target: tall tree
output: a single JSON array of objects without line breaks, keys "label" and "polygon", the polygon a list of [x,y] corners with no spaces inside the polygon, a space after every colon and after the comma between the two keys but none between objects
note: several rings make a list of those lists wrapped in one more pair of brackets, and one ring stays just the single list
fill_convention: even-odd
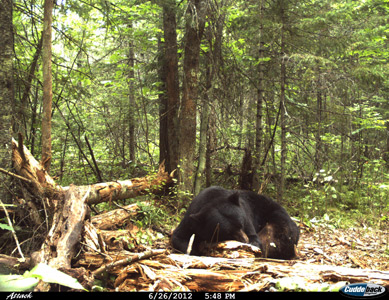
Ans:
[{"label": "tall tree", "polygon": [[48,173],[50,170],[52,156],[51,133],[52,105],[52,65],[51,61],[52,55],[52,22],[53,0],[45,0],[44,4],[43,35],[42,47],[43,61],[43,104],[42,127],[42,152],[41,163]]},{"label": "tall tree", "polygon": [[[0,44],[0,116],[0,168],[7,170],[12,169],[11,158],[12,119],[12,109],[14,106],[14,81],[13,62],[14,54],[13,49],[14,43],[12,17],[12,10],[13,0],[0,0],[0,35],[2,40]],[[0,199],[8,202],[9,198],[8,188],[9,178],[1,178],[6,175],[0,175],[2,184],[0,186]]]},{"label": "tall tree", "polygon": [[286,104],[285,100],[286,78],[286,49],[285,36],[286,28],[285,1],[281,0],[280,7],[281,30],[280,37],[281,41],[280,50],[280,87],[280,101],[281,133],[281,157],[280,180],[278,194],[279,201],[282,201],[284,193],[285,188],[285,184],[286,156],[287,152],[286,139]]},{"label": "tall tree", "polygon": [[184,63],[183,68],[184,72],[182,101],[181,101],[179,146],[180,170],[179,174],[180,190],[193,192],[194,174],[194,159],[196,147],[196,106],[198,94],[199,61],[200,51],[200,46],[205,24],[206,6],[206,1],[202,0],[190,0],[188,3],[188,8],[186,20],[186,28],[184,51]]},{"label": "tall tree", "polygon": [[[134,72],[135,64],[135,57],[133,41],[132,42],[133,35],[131,34],[131,39],[128,44],[128,65],[129,69],[128,76],[128,87],[129,113],[128,117],[129,129],[129,153],[130,159],[134,164],[136,159],[135,146],[135,89],[135,83],[134,85],[135,77],[135,70]],[[132,22],[128,25],[131,32],[133,28]]]},{"label": "tall tree", "polygon": [[163,2],[163,18],[164,40],[164,53],[162,63],[162,80],[164,83],[165,93],[163,96],[164,101],[161,104],[161,109],[160,118],[161,122],[160,145],[160,161],[165,160],[166,171],[170,172],[177,169],[178,161],[178,110],[180,97],[179,96],[178,62],[177,46],[176,17],[176,1],[172,0],[167,0]]},{"label": "tall tree", "polygon": [[198,164],[195,176],[194,183],[194,195],[198,195],[201,189],[206,165],[207,140],[208,133],[209,113],[209,93],[211,93],[211,87],[212,81],[210,57],[210,53],[207,53],[207,57],[206,62],[207,66],[206,75],[206,84],[205,91],[203,96],[202,105],[200,130],[199,151],[199,155]]},{"label": "tall tree", "polygon": [[261,175],[262,174],[261,169],[262,167],[260,163],[261,159],[262,149],[263,129],[262,122],[263,113],[264,91],[264,53],[265,49],[264,44],[265,44],[264,39],[264,5],[263,0],[259,0],[259,28],[258,61],[259,59],[258,68],[258,77],[257,96],[255,130],[255,151],[252,174],[253,174],[253,179],[252,188],[257,191],[258,191],[260,187]]}]

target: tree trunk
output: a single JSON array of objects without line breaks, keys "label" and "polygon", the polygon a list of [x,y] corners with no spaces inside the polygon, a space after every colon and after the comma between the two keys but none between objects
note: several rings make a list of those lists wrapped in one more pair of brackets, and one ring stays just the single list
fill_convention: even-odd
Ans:
[{"label": "tree trunk", "polygon": [[383,155],[383,159],[385,160],[387,169],[389,170],[389,121],[386,121],[386,146],[385,153]]},{"label": "tree trunk", "polygon": [[[315,156],[315,162],[316,172],[319,173],[322,168],[322,154],[323,156],[322,147],[322,138],[321,140],[322,130],[322,90],[320,76],[320,67],[318,67],[317,74],[317,84],[316,89],[317,89],[316,93],[317,97],[317,105],[316,110],[317,108],[316,116],[317,128],[316,135]],[[319,181],[317,181],[317,184],[319,184]]]},{"label": "tree trunk", "polygon": [[[15,132],[20,132],[28,139],[27,125],[26,110],[28,106],[28,99],[30,95],[33,80],[35,76],[35,72],[38,64],[38,60],[41,56],[42,44],[42,36],[37,45],[36,51],[33,57],[33,60],[29,69],[23,93],[21,100],[20,106],[17,113],[18,114],[18,118],[22,124],[19,124],[18,128],[15,129]],[[32,135],[34,134],[33,129],[34,125],[31,125],[31,139],[33,138]],[[35,108],[32,112],[33,116],[30,120],[34,121]]]},{"label": "tree trunk", "polygon": [[[210,10],[208,13],[210,20],[211,18],[208,34],[208,42],[210,46],[211,53],[210,53],[208,65],[210,65],[210,73],[208,86],[214,86],[214,81],[219,82],[223,80],[214,75],[221,74],[223,65],[222,54],[223,36],[226,14],[223,3],[220,3],[219,10]],[[216,112],[216,108],[217,102],[212,100],[218,97],[216,89],[212,89],[212,93],[208,93],[208,121],[206,155],[205,171],[206,183],[206,187],[212,186],[212,168],[213,154],[215,151],[217,144],[217,130],[216,125],[217,121]],[[211,28],[211,23],[214,26]]]},{"label": "tree trunk", "polygon": [[281,162],[280,179],[278,193],[278,200],[282,203],[284,193],[285,185],[285,176],[286,156],[287,152],[286,141],[286,118],[285,95],[286,75],[285,42],[285,15],[284,8],[281,8],[281,19],[282,23],[281,32],[281,46],[280,53],[281,63],[280,84],[281,88],[280,89],[280,105],[281,113],[280,111],[281,123]]},{"label": "tree trunk", "polygon": [[198,165],[195,178],[194,187],[194,195],[196,196],[200,191],[202,187],[202,183],[204,178],[204,172],[206,165],[207,138],[208,127],[209,115],[209,110],[208,97],[204,97],[203,105],[201,115],[200,135],[199,150],[199,154]]},{"label": "tree trunk", "polygon": [[[12,119],[14,103],[14,95],[13,48],[14,44],[12,18],[13,1],[9,0],[4,0],[0,2],[0,34],[1,38],[0,47],[0,101],[1,104],[0,111],[0,167],[9,171],[12,167],[12,163],[9,158],[11,157],[11,146],[13,120]],[[0,199],[8,203],[10,202],[10,193],[8,192],[10,179],[3,175],[0,175]]]},{"label": "tree trunk", "polygon": [[29,188],[34,195],[40,197],[44,197],[52,194],[56,192],[60,192],[61,190],[56,184],[46,171],[44,167],[38,162],[35,159],[31,154],[29,150],[23,145],[20,139],[18,143],[12,138],[12,158],[13,166],[18,174],[25,178],[29,183]]},{"label": "tree trunk", "polygon": [[[28,150],[22,143],[21,137],[18,143],[12,139],[12,159],[15,168],[21,176],[2,170],[0,170],[10,176],[16,177],[26,183],[26,187],[32,192],[36,199],[30,199],[31,204],[29,213],[25,218],[25,223],[30,221],[41,228],[44,221],[47,225],[47,235],[39,250],[31,254],[31,264],[45,263],[57,269],[64,271],[74,277],[83,276],[90,277],[84,269],[75,270],[71,268],[71,261],[78,249],[82,232],[85,226],[84,222],[88,211],[88,205],[134,197],[150,193],[162,193],[166,186],[172,184],[172,175],[164,171],[164,167],[162,163],[157,174],[141,178],[136,178],[131,180],[103,183],[87,186],[77,186],[63,187],[57,186],[41,164],[37,162]],[[127,206],[115,212],[110,212],[116,225],[126,220],[132,214],[131,207]],[[51,288],[46,284],[41,282],[35,289],[41,291]],[[89,235],[98,235],[91,224],[86,230]],[[107,225],[106,220],[93,220],[102,227]],[[73,274],[75,271],[78,275]]]},{"label": "tree trunk", "polygon": [[207,142],[206,163],[206,168],[205,172],[206,180],[206,187],[207,187],[211,186],[212,182],[212,159],[213,161],[212,155],[215,151],[217,145],[216,124],[216,116],[215,107],[211,105],[208,119],[209,123],[208,124],[208,137]]},{"label": "tree trunk", "polygon": [[[135,89],[134,85],[135,75],[134,68],[135,64],[134,62],[135,58],[134,51],[134,47],[131,39],[128,44],[129,49],[128,56],[128,65],[129,69],[128,78],[129,104],[128,109],[129,107],[128,113],[129,113],[128,117],[129,135],[129,156],[132,163],[135,163],[136,156],[135,155],[135,116]],[[131,30],[133,28],[132,23],[131,22],[129,26]]]},{"label": "tree trunk", "polygon": [[262,152],[263,126],[262,127],[264,91],[263,85],[264,77],[264,64],[263,60],[264,56],[264,48],[263,25],[263,0],[261,0],[259,6],[260,13],[259,16],[260,20],[259,31],[259,39],[260,37],[258,55],[260,61],[258,65],[258,75],[257,98],[256,114],[255,135],[255,152],[253,158],[254,158],[252,174],[253,174],[252,187],[255,191],[259,191],[262,174],[260,161]]},{"label": "tree trunk", "polygon": [[[210,100],[212,97],[212,82],[216,61],[214,60],[212,65],[211,53],[208,51],[206,61],[206,85],[205,90],[203,96],[201,118],[200,133],[199,150],[199,154],[198,165],[195,177],[194,186],[194,195],[196,196],[200,191],[202,187],[204,180],[204,172],[206,167],[208,143],[207,144],[208,136],[208,129],[210,110]],[[212,40],[210,32],[208,37],[210,45],[212,45]]]},{"label": "tree trunk", "polygon": [[167,106],[168,108],[166,83],[167,73],[166,59],[164,42],[162,41],[162,37],[159,37],[158,42],[158,66],[159,64],[158,74],[161,84],[159,87],[159,97],[158,95],[159,103],[159,163],[165,162],[168,166],[169,155],[168,144],[168,119],[167,112],[168,114]]},{"label": "tree trunk", "polygon": [[48,173],[50,170],[52,156],[51,151],[51,126],[52,104],[52,85],[51,62],[51,46],[52,26],[52,22],[53,0],[45,0],[44,6],[43,35],[43,104],[42,127],[42,151],[41,164]]},{"label": "tree trunk", "polygon": [[200,46],[205,24],[205,12],[206,6],[205,1],[199,0],[192,0],[188,2],[188,11],[186,23],[186,30],[184,56],[184,70],[183,93],[181,107],[180,132],[179,147],[180,169],[179,174],[180,190],[184,192],[193,192],[194,174],[194,160],[196,140],[196,105],[198,94],[198,82],[199,64]]},{"label": "tree trunk", "polygon": [[161,153],[160,162],[165,161],[167,171],[170,172],[177,169],[178,163],[178,120],[179,94],[178,63],[177,48],[176,17],[175,1],[170,0],[163,3],[163,17],[164,39],[165,41],[163,49],[163,82],[165,82],[166,97],[161,108],[161,122],[164,122],[163,127],[166,131],[161,133],[160,137]]},{"label": "tree trunk", "polygon": [[253,177],[253,168],[252,147],[250,141],[246,146],[242,160],[241,173],[240,171],[239,181],[239,185],[240,189],[247,190],[252,190],[253,186],[252,187]]}]

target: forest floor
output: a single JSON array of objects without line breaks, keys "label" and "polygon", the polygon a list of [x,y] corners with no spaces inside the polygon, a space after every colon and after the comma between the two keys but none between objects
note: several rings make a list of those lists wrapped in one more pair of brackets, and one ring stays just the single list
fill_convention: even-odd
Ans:
[{"label": "forest floor", "polygon": [[389,271],[389,238],[388,231],[383,231],[376,229],[353,228],[345,229],[333,229],[319,224],[310,230],[302,230],[298,246],[299,254],[299,259],[313,264],[328,264],[353,268],[359,268]]},{"label": "forest floor", "polygon": [[[389,271],[389,231],[383,231],[378,229],[353,227],[348,229],[335,229],[320,223],[319,225],[304,226],[300,226],[300,235],[298,247],[298,261],[302,261],[313,264],[327,264],[346,267]],[[169,248],[169,240],[165,240],[157,246]]]},{"label": "forest floor", "polygon": [[[151,249],[168,249],[163,253],[116,269],[110,272],[114,281],[107,285],[108,290],[125,291],[252,291],[282,291],[297,290],[301,291],[324,290],[337,290],[349,282],[369,282],[389,286],[389,255],[388,232],[376,229],[364,228],[335,229],[325,224],[316,224],[308,226],[300,224],[300,238],[298,246],[298,259],[287,261],[260,258],[257,253],[243,249],[217,253],[211,257],[206,256],[202,257],[175,254],[170,246],[168,236],[157,240],[149,247],[145,247],[140,243],[130,251],[143,252]],[[132,230],[131,236],[139,236],[139,229],[135,226]]]}]

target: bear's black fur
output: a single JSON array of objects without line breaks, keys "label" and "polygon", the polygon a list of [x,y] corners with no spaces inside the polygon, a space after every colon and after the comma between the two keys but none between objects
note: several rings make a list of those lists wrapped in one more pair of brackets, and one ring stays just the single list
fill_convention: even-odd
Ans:
[{"label": "bear's black fur", "polygon": [[191,255],[203,255],[202,244],[229,240],[235,240],[252,244],[260,248],[264,257],[286,259],[293,259],[296,255],[295,250],[299,237],[299,229],[283,207],[270,198],[263,195],[259,195],[251,191],[239,190],[229,190],[219,187],[209,187],[200,192],[193,200],[178,227],[174,230],[171,241],[174,248],[186,254],[191,235],[195,234]]}]

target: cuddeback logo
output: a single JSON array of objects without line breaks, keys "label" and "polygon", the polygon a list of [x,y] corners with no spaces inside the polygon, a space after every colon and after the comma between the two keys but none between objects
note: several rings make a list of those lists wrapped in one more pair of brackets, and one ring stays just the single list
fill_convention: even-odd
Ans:
[{"label": "cuddeback logo", "polygon": [[367,283],[357,283],[353,284],[347,285],[338,290],[344,295],[350,297],[360,298],[363,297],[375,297],[382,296],[387,293],[386,292],[386,288],[382,286],[377,284]]}]

